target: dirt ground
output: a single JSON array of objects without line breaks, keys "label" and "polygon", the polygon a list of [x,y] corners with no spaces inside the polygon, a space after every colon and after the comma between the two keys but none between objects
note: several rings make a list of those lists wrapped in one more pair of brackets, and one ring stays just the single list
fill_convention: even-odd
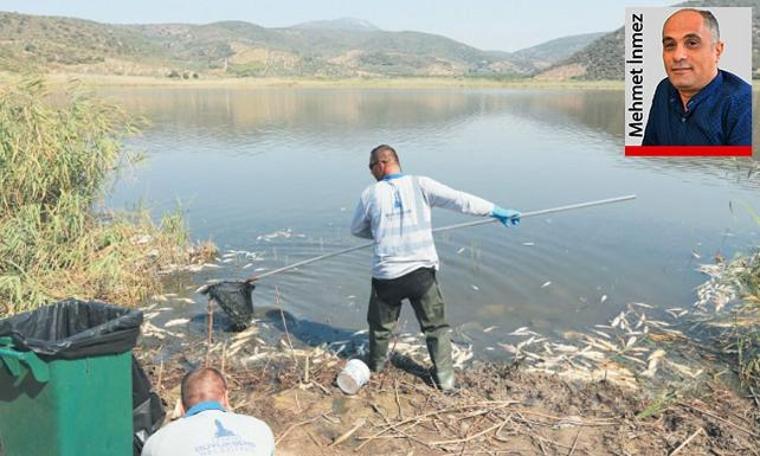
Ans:
[{"label": "dirt ground", "polygon": [[[704,380],[687,385],[671,385],[658,391],[631,390],[604,380],[593,382],[568,381],[556,375],[528,372],[517,364],[474,363],[458,372],[459,392],[445,395],[431,386],[426,370],[411,360],[398,355],[384,373],[375,375],[356,396],[346,396],[334,383],[343,361],[308,365],[304,358],[285,356],[263,359],[251,367],[221,366],[231,380],[231,401],[236,412],[253,415],[269,423],[275,435],[278,455],[435,455],[440,454],[543,455],[760,455],[760,404],[713,379]],[[151,363],[148,349],[137,353],[171,414],[179,395],[179,382],[188,367],[203,361],[189,356],[191,349],[159,364]]]}]

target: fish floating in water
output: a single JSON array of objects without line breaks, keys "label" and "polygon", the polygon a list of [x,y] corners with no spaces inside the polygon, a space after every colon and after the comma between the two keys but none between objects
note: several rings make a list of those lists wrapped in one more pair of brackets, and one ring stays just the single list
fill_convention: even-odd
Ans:
[{"label": "fish floating in water", "polygon": [[182,325],[188,323],[190,320],[187,318],[181,318],[177,319],[174,319],[167,322],[164,325],[165,328],[175,326]]},{"label": "fish floating in water", "polygon": [[545,282],[545,283],[541,285],[541,288],[545,288],[549,286],[552,282],[550,281],[549,281]]}]

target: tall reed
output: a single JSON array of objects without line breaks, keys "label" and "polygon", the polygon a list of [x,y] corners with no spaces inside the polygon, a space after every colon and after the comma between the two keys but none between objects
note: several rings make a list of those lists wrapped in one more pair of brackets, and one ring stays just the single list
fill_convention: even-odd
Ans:
[{"label": "tall reed", "polygon": [[87,94],[74,83],[56,94],[49,94],[41,79],[30,79],[5,88],[0,93],[0,307],[0,315],[31,309],[52,300],[73,296],[102,299],[126,305],[133,304],[160,287],[157,271],[167,265],[187,261],[187,233],[180,215],[171,214],[157,227],[144,212],[128,214],[96,214],[93,208],[102,196],[105,182],[124,162],[120,140],[136,131],[136,123],[120,109]]}]

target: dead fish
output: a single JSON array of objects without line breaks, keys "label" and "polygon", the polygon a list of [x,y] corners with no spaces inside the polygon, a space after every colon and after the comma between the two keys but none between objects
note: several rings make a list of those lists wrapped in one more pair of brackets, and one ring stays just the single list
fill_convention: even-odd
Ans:
[{"label": "dead fish", "polygon": [[613,328],[618,326],[623,318],[625,317],[625,313],[623,312],[622,312],[617,316],[610,322],[610,326],[614,327]]},{"label": "dead fish", "polygon": [[191,304],[195,303],[195,301],[189,298],[176,298],[175,300],[177,301],[186,303]]},{"label": "dead fish", "polygon": [[662,327],[667,327],[671,326],[670,324],[662,321],[654,320],[649,320],[649,323],[655,326]]},{"label": "dead fish", "polygon": [[247,340],[255,336],[258,332],[258,326],[252,326],[247,329],[241,332],[236,334],[232,339],[234,341]]},{"label": "dead fish", "polygon": [[579,351],[578,347],[571,345],[557,343],[553,343],[552,345],[555,350],[562,352],[573,353]]},{"label": "dead fish", "polygon": [[459,254],[463,253],[466,249],[465,247],[460,247],[462,248],[458,249],[456,253]]},{"label": "dead fish", "polygon": [[186,318],[181,318],[177,319],[174,319],[169,321],[164,324],[164,328],[169,327],[181,325],[188,323],[190,320]]},{"label": "dead fish", "polygon": [[692,250],[691,254],[694,259],[701,259],[701,255],[699,255],[696,251]]},{"label": "dead fish", "polygon": [[498,343],[499,347],[500,346],[506,351],[513,354],[517,354],[518,352],[518,350],[514,345],[510,344],[506,344]]},{"label": "dead fish", "polygon": [[537,336],[531,336],[530,338],[517,344],[517,349],[519,350],[523,347],[527,346],[539,341],[536,337]]},{"label": "dead fish", "polygon": [[611,336],[606,333],[602,331],[597,330],[593,330],[593,332],[606,338],[607,339],[611,339]]},{"label": "dead fish", "polygon": [[640,302],[632,302],[631,305],[635,305],[636,306],[650,309],[654,308],[654,307],[648,304]]},{"label": "dead fish", "polygon": [[203,263],[201,266],[205,268],[209,268],[216,269],[221,268],[221,266],[217,264],[211,263]]},{"label": "dead fish", "polygon": [[163,302],[169,301],[168,300],[168,298],[164,295],[154,295],[151,299]]},{"label": "dead fish", "polygon": [[194,293],[196,294],[203,293],[207,290],[210,284],[210,283],[206,284],[205,284],[197,288]]},{"label": "dead fish", "polygon": [[600,301],[602,304],[605,303],[608,298],[606,294],[601,297]]},{"label": "dead fish", "polygon": [[637,338],[636,336],[631,336],[627,341],[625,347],[628,348],[630,347],[636,342]]},{"label": "dead fish", "polygon": [[541,285],[541,288],[545,288],[549,286],[552,282],[550,281],[549,281],[545,282],[545,283]]},{"label": "dead fish", "polygon": [[610,325],[597,324],[593,326],[597,327],[595,328],[606,329],[613,329],[614,327]]},{"label": "dead fish", "polygon": [[656,372],[658,363],[659,361],[659,357],[651,357],[651,355],[648,361],[647,368],[647,369],[643,371],[641,375],[645,376],[646,377],[652,378]]},{"label": "dead fish", "polygon": [[486,328],[482,331],[485,333],[488,333],[497,328],[499,327],[497,326],[491,326]]},{"label": "dead fish", "polygon": [[576,355],[593,361],[601,362],[605,360],[606,358],[605,354],[597,351],[589,350],[583,350]]},{"label": "dead fish", "polygon": [[473,284],[471,284],[471,288],[476,291],[480,290],[479,289],[479,287]]},{"label": "dead fish", "polygon": [[528,327],[521,327],[511,333],[507,334],[509,335],[516,336],[539,336],[541,335],[537,333],[528,329]]},{"label": "dead fish", "polygon": [[254,265],[252,264],[254,263],[248,263],[242,267],[242,269],[246,269]]},{"label": "dead fish", "polygon": [[527,246],[533,246],[536,244],[533,242],[523,242],[522,245]]},{"label": "dead fish", "polygon": [[225,258],[220,261],[223,263],[229,263],[235,261],[235,258]]}]

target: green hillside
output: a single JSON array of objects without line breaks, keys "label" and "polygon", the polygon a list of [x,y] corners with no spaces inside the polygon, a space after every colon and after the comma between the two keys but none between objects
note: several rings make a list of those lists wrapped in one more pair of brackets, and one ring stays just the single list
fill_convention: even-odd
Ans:
[{"label": "green hillside", "polygon": [[[622,27],[601,37],[568,58],[553,65],[537,77],[541,79],[556,79],[615,80],[622,80],[624,76],[625,31]],[[754,79],[760,77],[760,0],[697,0],[685,2],[677,6],[705,7],[710,6],[719,7],[740,6],[753,8],[752,30],[753,42],[752,58]]]},{"label": "green hillside", "polygon": [[227,21],[201,25],[183,24],[115,25],[71,18],[37,16],[0,12],[0,70],[13,71],[35,70],[40,71],[187,77],[262,76],[305,77],[395,77],[416,76],[469,77],[526,77],[569,55],[594,38],[589,35],[563,38],[515,53],[484,51],[442,36],[411,31],[399,32],[384,31],[364,21],[347,18],[330,21],[316,21],[283,28],[267,28],[241,21]]}]

